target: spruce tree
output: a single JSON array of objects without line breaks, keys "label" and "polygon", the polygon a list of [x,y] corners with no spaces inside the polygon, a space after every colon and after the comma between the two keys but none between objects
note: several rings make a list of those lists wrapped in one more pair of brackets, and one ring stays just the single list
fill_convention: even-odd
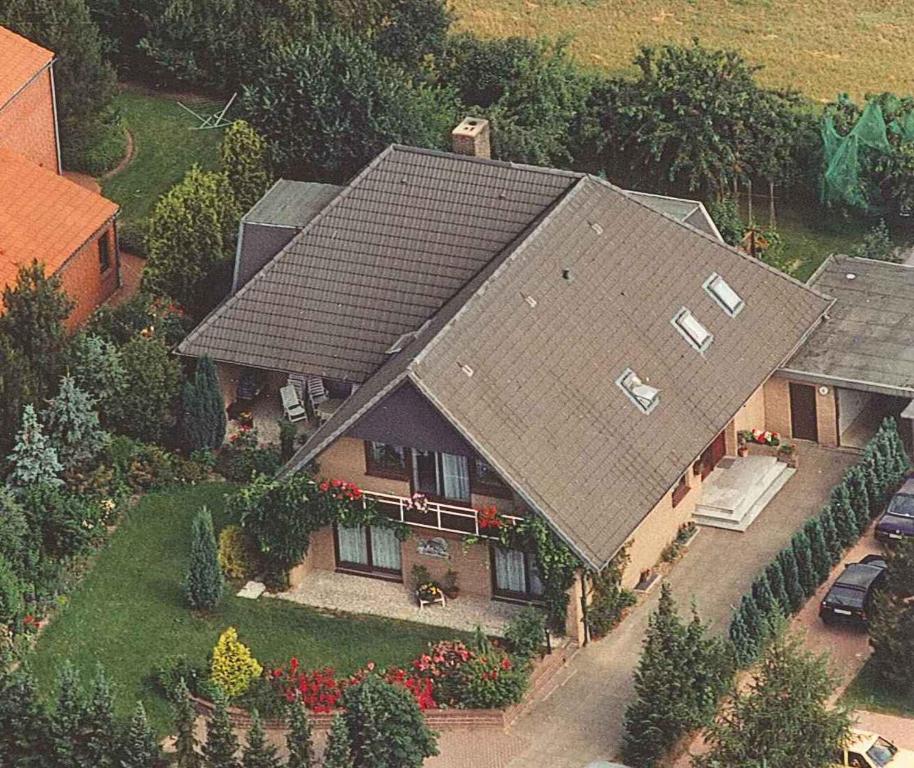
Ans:
[{"label": "spruce tree", "polygon": [[219,603],[224,587],[224,578],[218,563],[218,551],[213,526],[211,512],[204,506],[193,519],[190,564],[185,583],[185,594],[191,607],[197,610],[212,610]]},{"label": "spruce tree", "polygon": [[830,506],[826,506],[819,515],[819,519],[826,544],[830,562],[832,566],[838,564],[844,556],[844,548],[835,520],[835,516]]},{"label": "spruce tree", "polygon": [[429,728],[413,696],[402,687],[393,685],[371,673],[360,682],[345,689],[341,702],[349,740],[350,753],[354,764],[360,768],[421,768],[427,758],[438,754],[435,735]]},{"label": "spruce tree", "polygon": [[224,441],[227,422],[224,404],[214,365],[210,358],[204,356],[198,363],[194,379],[185,383],[182,392],[181,442],[188,452],[203,449],[218,449]]},{"label": "spruce tree", "polygon": [[821,520],[817,518],[812,518],[805,524],[804,531],[809,539],[812,565],[816,580],[816,586],[822,584],[829,576],[831,569],[831,558]]},{"label": "spruce tree", "polygon": [[68,375],[62,378],[58,394],[52,399],[44,417],[50,442],[56,450],[61,464],[66,469],[77,469],[91,463],[110,442],[110,435],[101,428],[98,414],[95,409],[95,399],[78,387],[72,377]]},{"label": "spruce tree", "polygon": [[863,458],[859,464],[865,483],[870,506],[870,518],[874,517],[881,512],[883,504],[883,493],[884,489],[880,482],[877,472],[874,456],[874,451],[872,445],[868,445],[864,451]]},{"label": "spruce tree", "polygon": [[267,742],[262,722],[258,713],[255,709],[252,714],[250,727],[247,736],[247,743],[243,751],[242,768],[280,768],[279,761],[276,748]]},{"label": "spruce tree", "polygon": [[911,465],[898,430],[898,425],[894,418],[886,417],[881,428],[888,458],[889,473],[892,479],[892,491],[900,483],[910,469]]},{"label": "spruce tree", "polygon": [[763,572],[752,584],[752,597],[764,620],[773,615],[781,612],[780,606],[773,592],[768,579],[767,573]]},{"label": "spruce tree", "polygon": [[157,768],[160,756],[160,752],[156,738],[149,725],[145,710],[141,702],[138,702],[121,741],[120,754],[118,768]]},{"label": "spruce tree", "polygon": [[733,646],[736,661],[739,667],[748,666],[755,658],[758,650],[757,639],[751,635],[747,627],[742,606],[734,612],[729,629],[729,638]]},{"label": "spruce tree", "polygon": [[863,468],[857,463],[845,475],[844,482],[848,490],[851,508],[855,517],[858,531],[862,534],[868,526],[870,521],[870,502]]},{"label": "spruce tree", "polygon": [[751,595],[744,595],[741,601],[738,611],[746,628],[747,633],[752,642],[750,649],[753,659],[756,655],[766,635],[767,628],[764,616],[758,607],[754,599]]},{"label": "spruce tree", "polygon": [[107,768],[116,766],[115,757],[117,745],[117,732],[112,694],[109,680],[103,669],[99,666],[90,691],[84,726],[86,765],[91,765],[97,768]]},{"label": "spruce tree", "polygon": [[69,662],[65,662],[58,674],[58,689],[55,709],[52,714],[50,734],[55,758],[54,764],[55,768],[80,768],[84,763],[82,747],[83,726],[87,719],[88,704],[81,686],[78,672]]},{"label": "spruce tree", "polygon": [[299,699],[290,704],[287,718],[288,730],[286,742],[289,755],[285,768],[313,768],[314,762],[314,754],[311,724],[306,707]]},{"label": "spruce tree", "polygon": [[846,484],[842,481],[839,485],[834,488],[831,494],[829,509],[836,528],[837,535],[843,549],[850,547],[858,540],[860,532],[856,515],[851,506],[850,497]]},{"label": "spruce tree", "polygon": [[195,733],[196,715],[185,680],[182,678],[179,682],[176,693],[176,701],[174,707],[175,752],[175,768],[202,768],[202,758],[198,751],[198,744]]},{"label": "spruce tree", "polygon": [[786,616],[790,614],[790,600],[788,596],[781,569],[776,560],[766,567],[765,574],[775,599],[777,607],[780,613]]},{"label": "spruce tree", "polygon": [[805,529],[796,532],[791,541],[791,549],[793,550],[794,558],[797,567],[798,577],[805,597],[811,597],[815,592],[819,583],[813,562],[813,558],[810,541]]},{"label": "spruce tree", "polygon": [[31,487],[41,485],[57,486],[62,484],[60,477],[63,468],[59,461],[56,449],[51,445],[40,424],[33,406],[27,404],[23,410],[21,427],[17,435],[13,450],[7,459],[12,469],[6,480],[10,485],[20,487]]},{"label": "spruce tree", "polygon": [[322,768],[355,768],[351,755],[348,729],[346,723],[341,714],[336,714],[332,721],[322,762]]},{"label": "spruce tree", "polygon": [[52,759],[52,746],[47,736],[50,731],[50,720],[47,712],[39,697],[35,680],[28,670],[20,669],[11,673],[0,672],[0,765],[18,768],[46,768]]},{"label": "spruce tree", "polygon": [[799,569],[794,550],[789,546],[779,553],[776,563],[780,570],[788,602],[789,613],[797,613],[805,602],[805,590],[799,575]]},{"label": "spruce tree", "polygon": [[228,704],[226,698],[220,693],[214,697],[215,708],[212,716],[207,725],[207,736],[203,751],[206,768],[240,768],[236,756],[239,747],[237,739],[233,731],[228,712]]}]

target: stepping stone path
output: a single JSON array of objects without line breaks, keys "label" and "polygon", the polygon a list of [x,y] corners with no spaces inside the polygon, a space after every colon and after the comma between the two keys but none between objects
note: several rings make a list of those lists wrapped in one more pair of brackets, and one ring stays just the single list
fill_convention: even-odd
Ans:
[{"label": "stepping stone path", "polygon": [[263,583],[255,581],[248,581],[245,585],[237,594],[238,597],[250,599],[257,599],[265,592],[266,588]]}]

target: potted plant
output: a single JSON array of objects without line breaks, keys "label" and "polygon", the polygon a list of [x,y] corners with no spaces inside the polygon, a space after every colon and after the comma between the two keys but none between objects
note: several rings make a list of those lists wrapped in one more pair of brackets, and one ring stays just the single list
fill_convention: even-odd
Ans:
[{"label": "potted plant", "polygon": [[797,468],[797,452],[795,444],[781,443],[777,449],[777,460],[783,462],[793,468]]},{"label": "potted plant", "polygon": [[444,593],[440,585],[432,580],[418,585],[415,592],[420,608],[426,605],[438,603],[445,605],[445,600]]},{"label": "potted plant", "polygon": [[739,457],[745,457],[748,453],[748,448],[749,444],[752,440],[752,434],[751,430],[739,430],[737,433],[737,453]]}]

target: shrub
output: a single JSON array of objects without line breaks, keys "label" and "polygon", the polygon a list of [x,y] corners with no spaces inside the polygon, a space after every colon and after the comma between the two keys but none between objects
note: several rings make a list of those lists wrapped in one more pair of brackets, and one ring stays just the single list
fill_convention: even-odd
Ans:
[{"label": "shrub", "polygon": [[880,219],[878,223],[869,229],[863,237],[862,241],[851,249],[849,255],[854,257],[893,262],[900,262],[899,250],[892,241],[888,228],[884,219]]},{"label": "shrub", "polygon": [[54,486],[40,485],[30,489],[22,495],[22,502],[25,513],[33,532],[38,534],[42,554],[57,558],[66,558],[82,553],[104,533],[103,521],[105,514],[98,502],[63,490]]},{"label": "shrub", "polygon": [[264,138],[243,120],[236,120],[225,131],[220,148],[220,157],[222,167],[241,213],[247,212],[264,194],[272,182],[272,178],[268,168],[266,155],[267,149]]},{"label": "shrub", "polygon": [[241,695],[247,690],[253,680],[260,676],[263,670],[261,666],[253,656],[249,648],[238,640],[237,631],[231,626],[221,634],[213,652],[211,667],[211,680],[226,696],[233,698]]},{"label": "shrub", "polygon": [[219,539],[218,561],[221,568],[225,574],[231,578],[246,579],[257,573],[259,567],[256,546],[249,535],[239,525],[228,525],[220,532]]},{"label": "shrub", "polygon": [[197,610],[212,610],[219,603],[224,587],[224,580],[219,565],[211,512],[204,506],[193,519],[190,563],[184,586],[186,598],[190,606]]},{"label": "shrub", "polygon": [[250,713],[256,712],[265,717],[273,719],[281,719],[286,713],[288,705],[287,701],[279,696],[269,680],[262,676],[253,679],[245,692],[235,699],[235,703]]},{"label": "shrub", "polygon": [[474,654],[468,646],[460,641],[441,641],[429,646],[428,651],[417,658],[412,664],[417,673],[433,682],[436,700],[439,705],[458,706],[462,701],[461,687],[463,682],[463,667],[470,661]]},{"label": "shrub", "polygon": [[206,676],[206,669],[183,655],[176,655],[167,658],[157,667],[153,670],[152,679],[155,685],[166,698],[176,704],[180,704],[181,696],[184,692],[181,687],[182,680],[188,692],[195,694],[199,693],[199,686]]},{"label": "shrub", "polygon": [[709,213],[725,242],[732,246],[738,246],[743,236],[746,227],[740,216],[736,201],[731,197],[726,197],[712,203],[709,207]]},{"label": "shrub", "polygon": [[285,419],[278,420],[280,443],[280,461],[284,463],[291,459],[294,454],[297,435],[297,428],[295,424]]},{"label": "shrub", "polygon": [[244,483],[251,481],[253,477],[260,475],[271,477],[277,473],[281,466],[281,460],[279,450],[274,446],[259,447],[257,446],[249,447],[245,445],[230,444],[221,451],[216,469],[227,479],[233,482]]},{"label": "shrub", "polygon": [[546,624],[545,617],[542,611],[532,606],[525,606],[509,623],[505,629],[504,635],[513,656],[522,663],[527,663],[540,656],[546,646]]},{"label": "shrub", "polygon": [[524,669],[514,664],[504,652],[493,647],[488,651],[479,651],[461,668],[461,684],[459,706],[466,708],[504,708],[517,703],[522,699],[528,685],[528,675]]},{"label": "shrub", "polygon": [[22,586],[12,566],[2,554],[0,554],[0,628],[18,623],[23,614],[24,607],[22,595]]}]

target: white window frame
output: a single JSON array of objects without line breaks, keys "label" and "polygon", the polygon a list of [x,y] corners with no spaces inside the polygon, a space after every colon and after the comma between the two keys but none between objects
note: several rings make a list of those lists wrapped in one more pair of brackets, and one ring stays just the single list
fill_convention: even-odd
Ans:
[{"label": "white window frame", "polygon": [[[697,318],[689,309],[683,306],[674,316],[671,321],[676,330],[687,340],[691,346],[700,352],[707,350],[713,341],[714,336]],[[698,334],[703,331],[704,333],[703,338],[698,338],[698,336],[692,334]]]},{"label": "white window frame", "polygon": [[[715,272],[706,280],[703,287],[706,291],[728,316],[735,317],[741,312],[745,305],[745,301],[722,276]],[[725,291],[729,291],[738,302],[735,307],[731,307],[718,293],[714,288],[715,284],[722,286]]]},{"label": "white window frame", "polygon": [[632,368],[626,368],[621,375],[617,378],[615,383],[636,406],[642,413],[647,414],[651,413],[656,407],[660,400],[660,392],[649,385],[644,385],[654,389],[656,393],[651,401],[646,402],[635,394],[624,382],[631,376],[638,380],[639,384],[645,384]]}]

